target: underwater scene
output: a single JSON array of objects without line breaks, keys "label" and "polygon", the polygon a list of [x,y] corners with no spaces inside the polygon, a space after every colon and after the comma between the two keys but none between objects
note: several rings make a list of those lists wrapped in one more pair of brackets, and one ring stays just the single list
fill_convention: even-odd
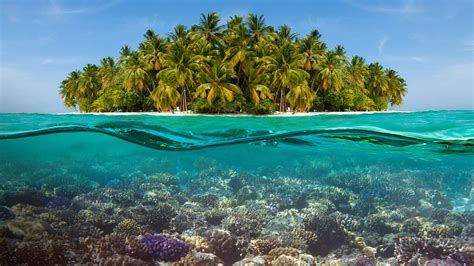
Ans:
[{"label": "underwater scene", "polygon": [[474,111],[432,111],[354,114],[327,114],[293,117],[108,115],[76,114],[0,114],[0,265],[100,264],[105,265],[370,265],[424,264],[473,265],[474,259]]}]

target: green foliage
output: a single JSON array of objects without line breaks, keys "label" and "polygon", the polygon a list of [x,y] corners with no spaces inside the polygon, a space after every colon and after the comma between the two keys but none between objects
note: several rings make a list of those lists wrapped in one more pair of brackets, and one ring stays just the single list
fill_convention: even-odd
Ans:
[{"label": "green foliage", "polygon": [[178,108],[182,111],[187,111],[189,106],[196,113],[221,113],[244,112],[256,114],[265,114],[275,112],[277,106],[279,111],[284,112],[289,108],[294,111],[306,112],[312,110],[323,111],[327,110],[334,111],[357,110],[361,111],[386,110],[391,106],[401,105],[407,92],[406,82],[393,69],[385,69],[378,63],[367,64],[364,58],[358,56],[348,57],[345,49],[341,44],[329,50],[316,29],[301,38],[287,26],[274,27],[267,25],[262,15],[232,16],[226,23],[222,23],[218,13],[201,14],[199,23],[190,27],[179,25],[165,38],[149,29],[135,52],[128,46],[123,46],[117,58],[107,57],[101,60],[99,65],[88,64],[81,70],[73,71],[61,82],[59,93],[67,108],[77,108],[84,112],[172,111]]},{"label": "green foliage", "polygon": [[109,87],[105,89],[103,94],[97,99],[93,102],[92,107],[92,111],[99,112],[125,112],[133,110],[137,110],[141,106],[142,102],[141,95],[136,91],[131,91],[117,85]]},{"label": "green foliage", "polygon": [[198,113],[210,113],[214,114],[231,113],[238,113],[242,111],[245,103],[245,98],[238,96],[231,102],[222,101],[220,98],[216,100],[211,103],[207,100],[203,98],[197,98],[192,102],[191,106],[191,110]]},{"label": "green foliage", "polygon": [[80,110],[86,112],[92,112],[93,110],[93,105],[94,99],[90,97],[83,97],[78,100],[78,105]]},{"label": "green foliage", "polygon": [[244,111],[247,113],[262,115],[263,114],[270,114],[276,111],[278,107],[278,105],[274,103],[274,101],[270,99],[266,99],[259,101],[259,102],[255,107],[255,104],[248,102],[246,104]]},{"label": "green foliage", "polygon": [[374,103],[374,110],[378,111],[382,111],[387,109],[388,108],[389,98],[386,96],[380,96],[376,95],[378,96],[373,96],[372,99]]}]

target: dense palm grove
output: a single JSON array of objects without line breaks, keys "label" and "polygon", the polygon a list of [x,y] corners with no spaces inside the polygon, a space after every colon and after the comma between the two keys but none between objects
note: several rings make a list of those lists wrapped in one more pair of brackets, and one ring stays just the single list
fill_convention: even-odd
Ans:
[{"label": "dense palm grove", "polygon": [[251,14],[247,17],[232,16],[225,26],[221,24],[217,13],[201,14],[200,23],[189,28],[180,24],[165,38],[148,29],[143,40],[136,52],[126,46],[122,47],[119,58],[107,57],[101,60],[100,65],[87,64],[81,71],[73,71],[61,84],[60,94],[66,107],[73,107],[85,112],[138,111],[159,111],[190,110],[208,113],[241,112],[262,114],[277,111],[304,111],[385,110],[390,106],[400,106],[407,91],[405,82],[393,69],[385,69],[378,63],[367,64],[363,58],[356,56],[349,58],[341,45],[329,51],[317,29],[300,39],[288,26],[280,26],[277,30],[265,24],[264,17]]}]

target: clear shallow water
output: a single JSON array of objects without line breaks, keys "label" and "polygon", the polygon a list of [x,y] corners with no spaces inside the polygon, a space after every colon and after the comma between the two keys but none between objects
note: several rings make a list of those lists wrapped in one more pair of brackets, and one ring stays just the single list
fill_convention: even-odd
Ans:
[{"label": "clear shallow water", "polygon": [[[376,205],[417,207],[428,204],[433,208],[446,208],[460,213],[473,210],[474,144],[474,111],[435,111],[437,112],[384,113],[353,115],[324,115],[300,117],[177,116],[173,117],[141,115],[112,116],[94,115],[0,114],[0,179],[4,193],[26,185],[49,192],[65,184],[84,186],[91,190],[110,187],[112,181],[126,184],[161,173],[169,173],[178,177],[180,190],[189,195],[212,193],[230,198],[236,196],[219,189],[220,184],[207,183],[199,187],[189,185],[193,179],[202,180],[202,173],[213,168],[251,174],[254,183],[269,177],[294,180],[292,189],[306,191],[305,183],[347,190],[358,199],[341,207],[335,203],[338,212],[364,217],[381,209]],[[271,197],[277,195],[284,200],[295,201],[285,197],[285,191],[273,194],[263,194],[257,198],[270,206]],[[371,181],[360,188],[350,187],[351,180],[365,180],[369,176]],[[389,201],[396,193],[416,195],[405,200]],[[367,201],[373,204],[360,212],[356,201]],[[227,177],[216,178],[217,182],[230,182]],[[384,199],[377,204],[372,198]],[[416,203],[410,202],[414,196]]]},{"label": "clear shallow water", "polygon": [[[55,167],[100,182],[114,178],[124,178],[138,171],[160,171],[160,163],[178,174],[198,171],[194,166],[205,158],[226,167],[249,171],[254,171],[259,168],[276,168],[289,175],[296,174],[295,168],[314,163],[332,165],[330,171],[349,170],[355,167],[383,166],[389,171],[413,171],[424,172],[428,180],[431,175],[446,175],[446,192],[452,192],[452,200],[469,197],[474,166],[474,111],[438,111],[432,112],[363,114],[359,115],[325,115],[297,117],[179,116],[174,117],[141,115],[114,116],[96,115],[0,114],[0,164],[8,166],[20,175],[25,164],[30,169]],[[2,178],[17,180],[18,176],[11,176],[1,170]],[[307,176],[307,178],[322,178],[315,176]]]}]

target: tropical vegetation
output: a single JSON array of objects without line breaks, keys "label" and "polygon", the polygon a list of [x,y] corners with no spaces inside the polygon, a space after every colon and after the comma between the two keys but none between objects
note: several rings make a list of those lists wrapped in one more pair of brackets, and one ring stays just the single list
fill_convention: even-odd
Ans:
[{"label": "tropical vegetation", "polygon": [[357,111],[386,110],[390,107],[401,105],[407,92],[406,83],[395,70],[384,68],[378,63],[367,64],[363,58],[358,56],[348,57],[343,46],[339,45],[330,50],[322,40],[318,29],[300,37],[286,25],[275,28],[266,24],[263,16],[251,14],[246,17],[232,15],[226,23],[222,23],[217,13],[201,14],[199,23],[188,28],[183,25],[178,25],[164,37],[148,29],[136,51],[124,45],[117,58],[105,57],[98,65],[88,64],[83,69],[71,72],[61,84],[59,92],[66,107],[75,108],[85,112],[173,111],[178,110],[211,113],[244,112],[258,114],[291,111]]}]

